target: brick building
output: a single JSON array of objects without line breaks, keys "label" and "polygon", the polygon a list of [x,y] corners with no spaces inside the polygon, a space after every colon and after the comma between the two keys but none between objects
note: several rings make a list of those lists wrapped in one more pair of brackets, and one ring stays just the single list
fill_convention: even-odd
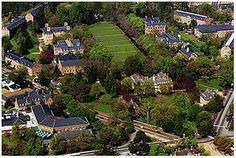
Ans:
[{"label": "brick building", "polygon": [[8,52],[4,53],[5,57],[5,62],[10,64],[11,67],[15,68],[26,67],[27,70],[29,75],[32,76],[38,76],[41,71],[42,67],[41,63],[35,62],[25,57],[21,56],[20,56],[14,52],[12,51],[6,51]]},{"label": "brick building", "polygon": [[56,132],[58,133],[65,132],[69,132],[77,130],[83,130],[87,128],[90,124],[86,117],[81,117],[63,118],[57,117],[53,114],[48,105],[35,105],[31,107],[34,118],[32,119],[35,119],[38,125],[38,128],[42,131],[46,131],[52,133]]},{"label": "brick building", "polygon": [[231,25],[199,25],[201,26],[197,26],[194,30],[194,34],[197,38],[201,38],[203,34],[204,35],[207,35],[215,37],[220,37],[218,38],[224,37],[229,33],[233,32],[234,31],[234,27]]},{"label": "brick building", "polygon": [[64,22],[64,26],[54,27],[49,27],[48,23],[46,23],[44,28],[41,29],[43,33],[42,32],[42,36],[43,37],[39,38],[39,40],[44,42],[45,45],[49,45],[52,44],[53,38],[54,37],[60,36],[61,35],[65,33],[68,33],[70,31],[70,27],[67,22]]},{"label": "brick building", "polygon": [[150,34],[150,33],[152,34],[159,33],[161,34],[165,32],[166,30],[166,25],[165,23],[160,21],[159,17],[147,17],[147,15],[144,19],[145,25],[145,34]]},{"label": "brick building", "polygon": [[54,55],[63,55],[69,53],[74,53],[72,54],[78,53],[83,54],[84,49],[82,45],[82,44],[79,39],[68,39],[66,40],[61,40],[57,41],[57,44],[53,45],[54,53]]},{"label": "brick building", "polygon": [[60,57],[59,56],[58,63],[58,67],[62,74],[63,75],[72,73],[74,74],[83,72],[83,68],[86,63],[87,63],[86,60],[77,58],[75,55],[71,54],[66,54],[64,55]]},{"label": "brick building", "polygon": [[197,25],[210,24],[212,20],[213,19],[211,19],[208,17],[207,16],[194,13],[184,11],[180,10],[176,10],[174,13],[174,19],[179,22],[188,24],[188,25],[190,24],[192,20],[196,20],[197,24]]}]

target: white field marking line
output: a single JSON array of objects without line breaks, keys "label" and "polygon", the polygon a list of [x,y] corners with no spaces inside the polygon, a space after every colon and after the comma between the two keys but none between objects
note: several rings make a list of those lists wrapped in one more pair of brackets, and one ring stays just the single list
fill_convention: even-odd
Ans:
[{"label": "white field marking line", "polygon": [[[97,43],[107,44],[111,45],[110,44],[109,42],[114,42],[112,41],[102,41]],[[123,39],[125,40],[114,41],[116,40],[113,41],[117,43],[126,41],[130,43],[132,44],[129,40],[127,41],[127,39]]]},{"label": "white field marking line", "polygon": [[111,52],[113,53],[117,53],[121,54],[129,52],[138,52],[136,51],[123,51],[119,52]]},{"label": "white field marking line", "polygon": [[120,44],[106,46],[107,47],[111,47],[116,46],[114,47],[119,46],[123,46],[132,45],[130,43],[128,44],[122,44],[118,45]]},{"label": "white field marking line", "polygon": [[97,38],[101,37],[114,36],[124,36],[124,34],[120,33],[122,34],[111,34],[113,35],[109,34],[111,35],[107,34],[109,35],[96,36],[94,37]]}]

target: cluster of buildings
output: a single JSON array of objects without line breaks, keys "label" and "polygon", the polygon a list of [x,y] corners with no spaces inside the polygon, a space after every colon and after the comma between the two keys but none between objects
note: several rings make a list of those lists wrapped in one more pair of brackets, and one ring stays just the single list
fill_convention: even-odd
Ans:
[{"label": "cluster of buildings", "polygon": [[142,85],[145,81],[149,81],[153,82],[153,85],[155,89],[155,93],[159,92],[160,93],[164,92],[162,90],[162,86],[167,86],[169,91],[172,92],[173,90],[173,82],[171,78],[165,73],[160,72],[160,73],[157,74],[150,77],[149,76],[145,76],[137,74],[134,74],[130,76],[133,81],[135,85],[133,87],[133,89],[136,84],[138,84]]}]

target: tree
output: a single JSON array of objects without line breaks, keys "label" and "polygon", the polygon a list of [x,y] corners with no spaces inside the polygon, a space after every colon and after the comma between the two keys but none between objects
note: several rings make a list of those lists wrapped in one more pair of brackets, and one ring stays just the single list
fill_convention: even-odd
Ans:
[{"label": "tree", "polygon": [[145,80],[144,82],[140,84],[140,89],[145,96],[155,96],[155,89],[154,82],[151,80]]},{"label": "tree", "polygon": [[53,136],[51,139],[50,144],[51,153],[54,155],[58,155],[65,154],[67,149],[67,144],[66,140],[65,140],[61,137],[57,136]]},{"label": "tree", "polygon": [[54,56],[52,52],[46,51],[42,51],[40,54],[39,60],[41,64],[50,64],[54,58]]},{"label": "tree", "polygon": [[83,24],[81,25],[76,25],[72,30],[72,34],[73,38],[78,38],[82,40],[83,41],[86,39],[92,38],[93,36],[93,35],[89,29],[89,27],[87,25]]},{"label": "tree", "polygon": [[142,64],[141,60],[139,56],[135,55],[136,56],[130,56],[125,60],[124,67],[126,75],[130,76],[131,75],[135,73],[141,72],[140,71],[142,68]]},{"label": "tree", "polygon": [[26,68],[27,67],[20,67],[20,68],[15,70],[11,73],[8,75],[8,79],[13,81],[17,84],[22,88],[24,88],[28,87],[30,83],[27,79],[28,72]]},{"label": "tree", "polygon": [[10,41],[9,37],[2,37],[2,43],[3,51],[5,51],[5,52],[12,49],[13,47]]},{"label": "tree", "polygon": [[150,149],[149,145],[145,142],[141,141],[142,142],[136,143],[131,142],[128,147],[129,147],[129,151],[134,154],[141,155],[148,155],[148,154],[150,150]]},{"label": "tree", "polygon": [[97,44],[91,49],[89,54],[91,59],[98,59],[110,62],[111,61],[113,56],[103,44]]},{"label": "tree", "polygon": [[204,109],[207,111],[216,113],[220,111],[222,109],[223,105],[223,98],[221,96],[217,95],[215,95],[213,100],[211,100],[208,104],[204,106]]},{"label": "tree", "polygon": [[196,120],[197,125],[198,133],[204,137],[205,137],[210,134],[212,133],[213,127],[212,121],[212,117],[211,113],[210,113],[206,111],[203,111],[199,113]]},{"label": "tree", "polygon": [[48,21],[49,26],[53,27],[54,26],[59,26],[63,23],[62,22],[58,16],[54,14],[54,15],[51,16]]},{"label": "tree", "polygon": [[25,55],[29,54],[29,51],[28,50],[34,47],[32,40],[26,28],[27,27],[21,26],[17,31],[16,36],[15,34],[14,40],[15,40],[17,44],[16,51],[19,55]]},{"label": "tree", "polygon": [[151,111],[154,107],[155,103],[154,102],[154,98],[150,97],[146,98],[144,98],[141,102],[141,109],[144,109],[145,113],[146,111],[147,123],[149,123],[151,119]]},{"label": "tree", "polygon": [[101,95],[104,93],[105,93],[105,91],[104,87],[101,87],[103,86],[99,83],[94,83],[91,87],[90,93],[91,95],[95,95],[96,99]]},{"label": "tree", "polygon": [[144,32],[144,20],[141,18],[136,16],[135,14],[131,13],[129,14],[128,15],[128,21],[133,25],[136,30],[142,33]]},{"label": "tree", "polygon": [[121,85],[127,89],[128,91],[133,89],[134,87],[134,80],[133,82],[132,78],[128,77],[126,77],[121,81]]},{"label": "tree", "polygon": [[193,19],[192,19],[189,27],[191,28],[195,28],[197,25],[197,21]]},{"label": "tree", "polygon": [[77,143],[79,147],[82,151],[91,150],[91,143],[94,139],[92,135],[88,134],[84,134],[82,135],[76,139],[77,141]]},{"label": "tree", "polygon": [[230,149],[234,147],[233,146],[234,143],[232,139],[227,137],[216,136],[213,142],[218,148],[218,150],[225,152],[226,154],[230,154],[233,153],[232,149]]},{"label": "tree", "polygon": [[149,138],[143,131],[138,131],[136,134],[136,135],[133,141],[134,143],[138,143],[142,141],[145,142],[151,142],[150,136]]}]

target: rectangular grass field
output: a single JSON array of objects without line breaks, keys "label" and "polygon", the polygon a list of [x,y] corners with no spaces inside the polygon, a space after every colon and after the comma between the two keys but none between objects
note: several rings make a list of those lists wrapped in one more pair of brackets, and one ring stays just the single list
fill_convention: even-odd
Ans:
[{"label": "rectangular grass field", "polygon": [[112,61],[115,62],[125,61],[126,58],[132,55],[138,54],[140,52],[124,33],[120,28],[111,23],[104,21],[92,25],[90,26],[90,30],[97,41],[97,43],[102,43],[113,55]]}]

